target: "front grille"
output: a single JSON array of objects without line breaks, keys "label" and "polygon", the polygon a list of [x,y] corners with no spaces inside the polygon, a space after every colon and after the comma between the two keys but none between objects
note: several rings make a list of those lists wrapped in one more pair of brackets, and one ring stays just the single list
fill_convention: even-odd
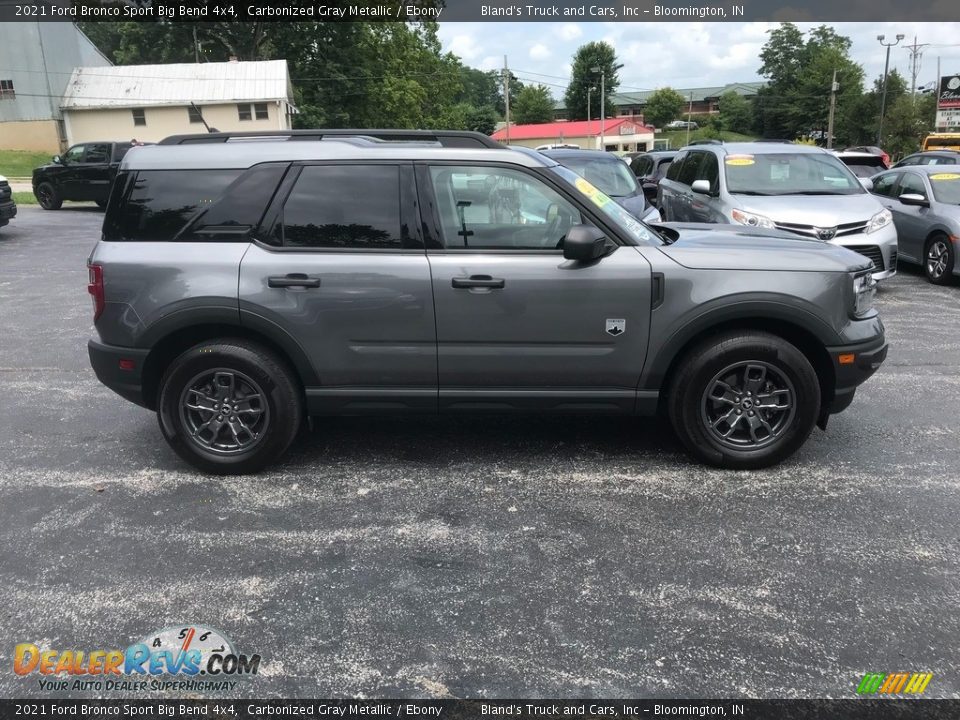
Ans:
[{"label": "front grille", "polygon": [[892,249],[890,255],[890,269],[895,270],[897,267],[898,253],[896,249]]},{"label": "front grille", "polygon": [[879,272],[884,271],[885,267],[881,250],[879,246],[874,245],[872,246],[844,246],[848,249],[858,253],[872,260],[875,267],[875,272]]},{"label": "front grille", "polygon": [[[817,232],[817,227],[809,224],[787,223],[775,223],[775,227],[782,230],[809,237],[819,239]],[[834,237],[840,237],[847,236],[864,232],[869,222],[865,220],[841,224],[836,226],[836,233]]]}]

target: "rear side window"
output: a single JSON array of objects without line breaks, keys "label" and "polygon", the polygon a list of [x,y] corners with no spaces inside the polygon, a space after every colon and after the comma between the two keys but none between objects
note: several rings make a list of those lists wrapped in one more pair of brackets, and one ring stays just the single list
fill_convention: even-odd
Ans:
[{"label": "rear side window", "polygon": [[692,184],[699,176],[699,169],[705,157],[705,153],[697,152],[688,155],[679,171],[677,178],[678,182],[688,186]]},{"label": "rear side window", "polygon": [[117,178],[103,226],[104,240],[166,241],[174,239],[192,218],[197,211],[211,205],[243,171],[239,169],[223,170],[153,170],[127,174]]},{"label": "rear side window", "polygon": [[677,180],[679,175],[680,170],[683,165],[687,155],[686,153],[681,153],[676,156],[671,164],[667,169],[666,178],[670,180]]},{"label": "rear side window", "polygon": [[303,168],[283,206],[281,217],[274,230],[274,236],[285,246],[309,248],[347,249],[398,249],[418,247],[401,220],[401,201],[400,168],[395,165],[316,165]]}]

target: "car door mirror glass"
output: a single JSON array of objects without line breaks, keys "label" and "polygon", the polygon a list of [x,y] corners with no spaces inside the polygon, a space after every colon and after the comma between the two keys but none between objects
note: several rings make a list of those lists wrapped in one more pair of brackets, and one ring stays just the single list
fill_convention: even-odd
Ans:
[{"label": "car door mirror glass", "polygon": [[53,156],[52,161],[55,164],[64,164],[63,158],[58,154]]},{"label": "car door mirror glass", "polygon": [[594,226],[581,224],[572,226],[568,231],[563,242],[564,259],[582,261],[590,261],[603,256],[606,251],[606,238],[603,232]]}]

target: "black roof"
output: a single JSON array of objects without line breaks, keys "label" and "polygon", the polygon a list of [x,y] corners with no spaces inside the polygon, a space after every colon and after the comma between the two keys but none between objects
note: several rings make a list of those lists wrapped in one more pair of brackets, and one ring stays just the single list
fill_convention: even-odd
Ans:
[{"label": "black roof", "polygon": [[386,129],[307,129],[299,130],[216,132],[200,134],[187,134],[170,136],[160,141],[159,145],[175,145],[221,143],[238,140],[272,139],[294,141],[317,141],[332,137],[353,137],[370,138],[383,141],[416,142],[433,142],[445,147],[462,148],[479,148],[483,147],[500,149],[504,146],[483,133],[466,131]]}]

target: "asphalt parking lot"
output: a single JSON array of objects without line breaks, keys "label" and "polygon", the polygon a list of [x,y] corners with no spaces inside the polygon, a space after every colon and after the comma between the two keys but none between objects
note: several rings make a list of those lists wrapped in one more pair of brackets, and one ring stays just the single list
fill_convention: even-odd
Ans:
[{"label": "asphalt parking lot", "polygon": [[927,697],[960,696],[960,532],[960,285],[936,289],[908,268],[883,285],[878,299],[892,346],[886,365],[860,391],[852,406],[784,465],[761,473],[716,471],[694,464],[657,421],[591,418],[337,419],[319,422],[281,467],[254,477],[206,477],[192,471],[163,443],[154,416],[102,388],[89,368],[85,345],[92,328],[84,260],[98,235],[102,215],[92,207],[51,213],[28,207],[0,234],[0,634],[0,697],[41,695],[35,675],[21,679],[10,672],[15,643],[63,649],[121,649],[157,628],[198,622],[223,630],[243,652],[262,654],[261,673],[238,684],[233,696],[490,697],[850,697],[864,672],[932,671]]}]

